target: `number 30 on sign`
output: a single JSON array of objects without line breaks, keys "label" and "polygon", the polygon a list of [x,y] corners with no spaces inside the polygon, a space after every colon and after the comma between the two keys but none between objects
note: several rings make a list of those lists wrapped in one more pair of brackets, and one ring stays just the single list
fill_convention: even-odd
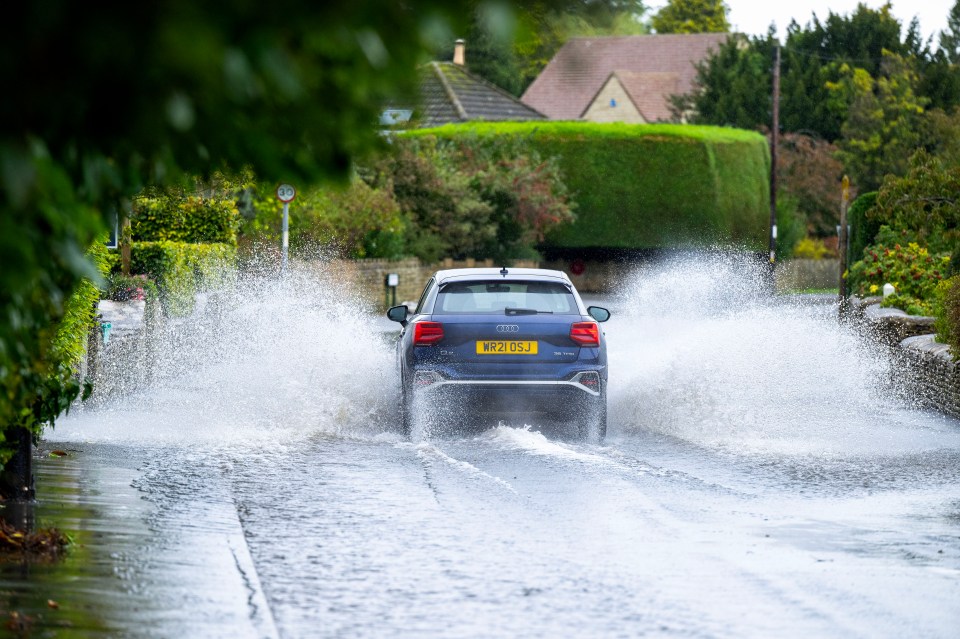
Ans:
[{"label": "number 30 on sign", "polygon": [[277,198],[282,202],[287,203],[295,199],[296,193],[295,188],[288,184],[280,184],[276,191]]}]

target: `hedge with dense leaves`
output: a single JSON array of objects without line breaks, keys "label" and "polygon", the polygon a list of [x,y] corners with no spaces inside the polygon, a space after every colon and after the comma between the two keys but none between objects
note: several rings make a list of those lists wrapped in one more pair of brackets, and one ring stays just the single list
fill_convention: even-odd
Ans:
[{"label": "hedge with dense leaves", "polygon": [[148,275],[155,281],[159,289],[165,312],[170,315],[179,316],[189,315],[193,311],[196,291],[221,287],[231,281],[235,275],[237,252],[233,245],[221,243],[198,244],[164,241],[160,242],[133,242],[131,252],[131,270],[135,273]]},{"label": "hedge with dense leaves", "polygon": [[197,243],[223,243],[236,245],[241,219],[235,199],[163,196],[159,197],[142,197],[135,199],[131,221],[133,241],[148,242],[167,241]]},{"label": "hedge with dense leaves", "polygon": [[[13,423],[0,424],[0,466],[6,464],[16,449],[16,432],[23,427],[38,436],[46,425],[52,425],[57,417],[66,411],[78,396],[87,394],[90,389],[89,383],[78,376],[86,350],[90,331],[98,326],[97,303],[100,298],[99,282],[95,282],[92,277],[82,279],[64,304],[63,317],[55,326],[46,327],[40,338],[49,345],[45,357],[30,370],[0,370],[0,388],[16,385],[28,386],[34,393],[28,404],[19,406],[18,419]],[[107,274],[109,266],[105,244],[102,240],[95,241],[87,252],[87,256],[101,278]]]},{"label": "hedge with dense leaves", "polygon": [[935,326],[937,337],[937,341],[948,344],[955,359],[960,359],[960,276],[955,276],[938,283],[934,297],[933,308],[936,319]]},{"label": "hedge with dense leaves", "polygon": [[769,219],[769,151],[765,138],[757,133],[737,129],[684,125],[638,125],[562,122],[527,122],[523,123],[467,123],[409,132],[405,135],[431,135],[468,144],[496,137],[519,139],[545,157],[559,157],[564,180],[576,203],[576,221],[559,227],[548,234],[547,244],[558,247],[663,248],[690,245],[714,245],[731,243],[762,251],[767,239]]}]

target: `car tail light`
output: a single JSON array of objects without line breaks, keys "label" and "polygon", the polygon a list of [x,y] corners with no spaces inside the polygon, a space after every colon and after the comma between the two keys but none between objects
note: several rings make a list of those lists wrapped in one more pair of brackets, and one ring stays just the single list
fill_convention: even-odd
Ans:
[{"label": "car tail light", "polygon": [[594,347],[599,346],[599,327],[597,323],[593,322],[579,322],[572,324],[569,338],[581,346],[589,346]]},{"label": "car tail light", "polygon": [[414,345],[431,345],[441,341],[444,337],[443,324],[436,322],[429,322],[423,321],[414,324],[414,336],[413,341]]}]

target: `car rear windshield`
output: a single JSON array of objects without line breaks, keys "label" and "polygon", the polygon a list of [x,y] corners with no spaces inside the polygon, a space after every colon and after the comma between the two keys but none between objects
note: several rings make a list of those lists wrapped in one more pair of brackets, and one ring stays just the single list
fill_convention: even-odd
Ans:
[{"label": "car rear windshield", "polygon": [[575,298],[569,289],[561,283],[533,281],[493,281],[453,282],[441,288],[434,306],[433,314],[527,314],[540,313],[563,314],[580,314]]}]

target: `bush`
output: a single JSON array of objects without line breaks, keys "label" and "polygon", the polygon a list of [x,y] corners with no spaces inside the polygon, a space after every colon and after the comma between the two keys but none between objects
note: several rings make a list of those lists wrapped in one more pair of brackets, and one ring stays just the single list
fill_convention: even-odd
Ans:
[{"label": "bush", "polygon": [[777,222],[778,236],[776,242],[777,252],[775,257],[779,260],[789,259],[794,256],[794,249],[799,241],[804,237],[807,231],[807,226],[804,215],[799,209],[797,199],[782,192],[777,199]]},{"label": "bush", "polygon": [[935,291],[933,309],[936,320],[935,325],[938,341],[949,345],[955,358],[960,358],[960,276],[955,276],[939,283]]},{"label": "bush", "polygon": [[[289,208],[290,253],[294,255],[315,255],[318,250],[330,250],[347,257],[401,257],[403,252],[404,222],[390,188],[373,188],[355,175],[346,185],[332,185],[302,189]],[[253,203],[256,215],[242,227],[245,239],[253,243],[265,243],[275,246],[280,246],[282,230],[282,205],[271,190],[263,188]]]},{"label": "bush", "polygon": [[162,242],[133,242],[131,252],[131,267],[134,272],[147,275],[156,282],[165,311],[170,316],[187,316],[193,311],[196,293],[200,290],[219,288],[230,283],[235,276],[236,248],[225,243],[193,244],[166,241]]},{"label": "bush", "polygon": [[573,208],[557,162],[525,147],[520,140],[510,137],[437,138],[431,135],[408,135],[394,140],[392,152],[364,171],[364,179],[377,190],[389,189],[407,221],[405,232],[407,251],[428,262],[444,257],[507,260],[528,257],[550,229],[573,218]]},{"label": "bush", "polygon": [[504,144],[514,143],[539,154],[540,158],[557,158],[561,178],[576,205],[577,221],[564,223],[546,234],[547,245],[564,247],[649,248],[737,243],[762,251],[767,247],[769,211],[769,151],[764,137],[758,133],[726,128],[684,125],[641,125],[553,122],[530,122],[526,123],[468,123],[410,132],[404,136],[415,137],[431,136],[456,141],[468,149],[493,138]]},{"label": "bush", "polygon": [[935,287],[947,276],[950,260],[949,254],[943,252],[931,254],[929,250],[910,240],[909,234],[904,231],[895,231],[886,226],[882,226],[876,238],[877,243],[866,248],[863,259],[853,264],[850,269],[851,278],[858,282],[858,292],[862,295],[874,295],[880,293],[884,284],[890,282],[895,288],[897,293],[885,299],[882,305],[898,307],[911,314],[931,315]]},{"label": "bush", "polygon": [[822,240],[808,237],[802,239],[795,244],[793,251],[793,257],[799,259],[803,259],[820,260],[825,258],[828,253],[828,249]]},{"label": "bush", "polygon": [[[70,408],[71,403],[82,394],[89,395],[90,383],[77,377],[85,354],[90,330],[97,326],[97,303],[100,297],[99,281],[89,278],[83,278],[64,304],[63,316],[59,323],[42,331],[40,338],[49,344],[45,356],[28,371],[18,371],[25,386],[29,383],[33,396],[29,406],[22,407],[15,423],[2,424],[0,431],[0,465],[6,464],[16,449],[16,439],[10,436],[18,428],[26,428],[35,435],[39,435],[45,425],[52,424],[59,415]],[[101,240],[95,242],[86,253],[101,278],[108,272],[107,250]]]},{"label": "bush", "polygon": [[140,197],[135,199],[131,219],[132,240],[143,242],[161,242],[165,241],[195,243],[221,243],[236,245],[241,220],[235,199],[225,198],[203,198],[195,196],[162,195],[153,197]]},{"label": "bush", "polygon": [[119,301],[159,299],[159,291],[155,283],[144,274],[128,276],[118,272],[111,274],[107,281],[105,298]]}]

